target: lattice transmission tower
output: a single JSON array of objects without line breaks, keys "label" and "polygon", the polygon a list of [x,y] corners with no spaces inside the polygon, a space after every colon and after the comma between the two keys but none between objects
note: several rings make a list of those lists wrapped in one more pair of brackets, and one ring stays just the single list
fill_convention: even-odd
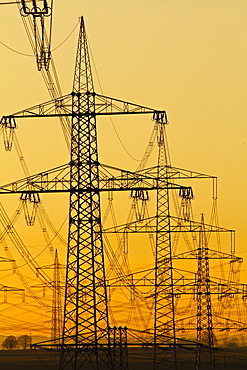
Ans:
[{"label": "lattice transmission tower", "polygon": [[[199,369],[203,358],[204,362],[207,362],[207,366],[209,365],[211,370],[215,370],[215,360],[213,330],[212,306],[211,297],[210,281],[209,262],[208,244],[207,237],[204,224],[204,217],[202,214],[201,225],[201,229],[199,234],[198,259],[198,268],[196,276],[196,286],[197,308],[197,341],[198,343],[196,361],[196,369]],[[201,347],[200,344],[204,344],[205,348]]]},{"label": "lattice transmission tower", "polygon": [[[211,300],[212,294],[219,294],[219,285],[210,280],[209,259],[223,258],[232,260],[234,256],[208,249],[207,232],[227,231],[204,224],[204,219],[197,223],[189,219],[188,204],[193,197],[191,186],[175,185],[174,180],[184,179],[213,178],[207,175],[170,166],[165,137],[167,119],[166,112],[97,94],[94,88],[84,21],[81,17],[72,93],[58,98],[56,90],[51,93],[52,100],[1,118],[6,150],[11,150],[14,131],[17,127],[15,119],[39,117],[58,117],[64,127],[70,125],[70,162],[63,165],[0,187],[0,194],[19,193],[21,201],[32,203],[36,207],[43,193],[65,192],[69,194],[69,224],[63,326],[61,339],[60,321],[56,318],[61,315],[59,266],[57,254],[55,254],[53,283],[48,285],[54,288],[52,319],[53,327],[51,342],[34,345],[36,347],[60,349],[60,370],[70,369],[79,370],[85,367],[98,370],[109,369],[128,370],[128,343],[126,327],[110,327],[103,234],[100,193],[105,192],[130,192],[134,203],[147,200],[149,191],[153,190],[156,194],[156,208],[154,216],[128,223],[127,228],[113,227],[115,233],[152,233],[154,237],[155,253],[153,270],[135,279],[133,273],[130,285],[128,276],[121,271],[122,283],[127,285],[130,290],[150,286],[153,303],[153,321],[149,331],[149,340],[132,343],[149,347],[154,370],[165,369],[177,369],[177,349],[181,343],[178,337],[178,328],[180,321],[176,312],[175,298],[182,294],[194,294],[197,303],[196,312],[197,317],[196,322],[197,343],[192,344],[197,347],[196,369],[200,369],[203,361],[207,362],[214,369],[214,355],[212,305]],[[156,166],[149,168],[140,167],[134,172],[101,164],[98,157],[97,131],[96,116],[150,114],[155,123],[158,146],[158,158]],[[198,249],[174,255],[172,233],[183,232],[199,233]],[[186,287],[182,279],[175,277],[174,268],[175,259],[197,259],[197,273],[194,281],[188,279]],[[172,189],[179,190],[185,212],[180,218],[171,216],[170,201],[170,193]],[[41,53],[36,59],[43,55],[40,66],[41,70],[46,72],[50,82],[48,57]],[[25,6],[22,0],[23,8],[30,16],[35,16]],[[119,285],[119,275],[112,287]],[[31,225],[32,217],[27,219]]]},{"label": "lattice transmission tower", "polygon": [[[111,340],[111,334],[117,333],[109,327],[102,233],[100,198],[100,191],[116,191],[172,189],[182,188],[161,178],[164,174],[164,164],[151,173],[143,171],[137,173],[101,165],[98,160],[97,132],[96,127],[96,116],[101,115],[128,114],[152,114],[155,121],[163,127],[166,122],[166,112],[156,110],[124,101],[96,94],[94,89],[85,30],[83,18],[81,18],[80,29],[72,93],[45,103],[41,104],[2,118],[1,123],[9,138],[16,125],[15,120],[19,118],[38,117],[72,117],[71,134],[71,156],[69,164],[20,180],[2,187],[1,193],[21,193],[23,197],[28,196],[32,201],[37,193],[68,192],[70,196],[68,247],[63,332],[62,336],[60,369],[65,369],[69,363],[73,369],[80,369],[86,362],[94,369],[107,368],[116,368],[116,361],[121,361],[121,367],[127,356],[114,356],[116,340]],[[160,258],[162,254],[167,257],[169,247],[169,240],[162,248],[162,242],[157,237],[157,282],[161,275]],[[159,342],[158,334],[161,330],[161,320],[166,316],[158,314],[155,318],[153,347]],[[157,210],[158,215],[167,212],[167,200],[161,198]],[[164,223],[157,223],[158,233],[167,235],[167,214]],[[168,306],[171,313],[173,307],[156,299],[157,313]],[[127,341],[126,334],[123,335],[123,328],[119,328],[118,338],[123,338],[124,347]],[[169,266],[164,273],[170,279],[171,268]],[[156,297],[164,293],[156,291]],[[163,341],[167,334],[164,330]],[[162,143],[162,128],[160,138]]]}]

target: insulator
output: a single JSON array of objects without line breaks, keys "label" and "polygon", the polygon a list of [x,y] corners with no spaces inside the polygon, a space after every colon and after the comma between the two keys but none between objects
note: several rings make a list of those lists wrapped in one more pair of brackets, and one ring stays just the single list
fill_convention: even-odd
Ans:
[{"label": "insulator", "polygon": [[139,189],[135,189],[131,190],[130,198],[137,199],[144,201],[150,200],[149,199],[149,195],[147,190]]},{"label": "insulator", "polygon": [[137,197],[138,199],[138,191],[140,190],[136,189],[138,190],[135,189],[133,190],[131,190],[130,198],[136,199]]},{"label": "insulator", "polygon": [[14,118],[9,116],[3,116],[1,119],[0,124],[3,130],[3,134],[5,150],[9,152],[12,148],[14,134],[14,130],[17,127],[16,122]]},{"label": "insulator", "polygon": [[40,198],[39,193],[35,193],[32,192],[28,193],[22,193],[20,199],[20,201],[32,203],[37,204],[41,202]]},{"label": "insulator", "polygon": [[34,17],[49,16],[51,15],[51,9],[52,8],[48,7],[48,4],[46,0],[43,0],[43,4],[39,4],[42,6],[37,8],[36,1],[33,1],[33,5],[35,5],[30,9],[27,5],[26,7],[26,2],[25,0],[21,0],[22,6],[21,10],[20,11],[21,15],[24,16],[33,15]]},{"label": "insulator", "polygon": [[26,0],[21,0],[22,5],[22,9],[21,7],[20,12],[22,16],[26,16],[30,13],[30,9],[26,6],[25,1]]},{"label": "insulator", "polygon": [[146,190],[144,191],[143,192],[143,196],[141,200],[144,201],[148,201],[149,199],[149,195],[147,190]]},{"label": "insulator", "polygon": [[194,198],[193,191],[191,187],[180,187],[179,192],[179,197],[182,197],[184,199],[192,199]]},{"label": "insulator", "polygon": [[0,124],[7,128],[12,129],[18,128],[17,127],[16,122],[14,118],[15,117],[7,116],[3,116],[1,119]]},{"label": "insulator", "polygon": [[14,130],[13,129],[9,129],[5,127],[4,127],[3,131],[4,145],[6,151],[11,151],[12,147],[13,141]]},{"label": "insulator", "polygon": [[40,198],[39,193],[29,193],[29,202],[34,203],[36,204],[41,202]]},{"label": "insulator", "polygon": [[[40,198],[39,193],[35,193],[32,192],[28,193],[22,193],[20,199],[23,203],[24,212],[27,225],[29,226],[33,226],[36,218],[38,204],[41,202]],[[29,203],[33,204],[32,205],[32,207],[30,210],[28,204]]]},{"label": "insulator", "polygon": [[46,68],[44,69],[49,70],[49,65],[51,58],[51,53],[50,48],[48,48],[42,47],[40,51],[40,55],[37,54],[36,56],[38,69],[39,71],[43,68]]},{"label": "insulator", "polygon": [[155,111],[153,114],[153,118],[152,118],[155,122],[163,124],[168,124],[167,116],[166,111]]}]

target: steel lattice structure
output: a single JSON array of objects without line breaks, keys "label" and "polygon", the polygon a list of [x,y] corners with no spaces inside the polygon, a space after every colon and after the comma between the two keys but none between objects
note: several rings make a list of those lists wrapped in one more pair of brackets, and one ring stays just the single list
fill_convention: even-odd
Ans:
[{"label": "steel lattice structure", "polygon": [[60,344],[61,339],[62,327],[62,313],[61,294],[61,290],[60,273],[59,268],[60,270],[60,266],[58,258],[58,253],[56,249],[55,253],[54,266],[53,281],[54,285],[53,290],[52,314],[51,338],[52,342]]},{"label": "steel lattice structure", "polygon": [[[16,128],[16,119],[35,117],[45,118],[56,117],[67,122],[71,120],[70,162],[47,171],[39,173],[0,187],[0,194],[21,194],[21,199],[36,204],[41,193],[69,193],[69,223],[63,329],[61,341],[56,340],[55,335],[51,344],[38,344],[42,348],[53,347],[61,351],[60,370],[66,369],[81,370],[86,363],[91,369],[128,369],[127,327],[109,327],[108,304],[100,194],[104,192],[131,192],[131,198],[145,200],[144,192],[154,190],[156,194],[156,216],[143,219],[141,223],[137,221],[115,227],[104,231],[106,233],[153,233],[155,237],[155,261],[153,271],[135,281],[133,277],[130,285],[128,275],[123,276],[123,281],[133,287],[150,285],[154,301],[153,320],[149,338],[145,345],[152,350],[153,369],[177,369],[178,321],[175,312],[175,296],[181,294],[195,294],[196,285],[197,311],[197,341],[210,348],[206,353],[212,368],[214,363],[211,300],[211,294],[219,294],[219,284],[209,284],[209,266],[208,259],[224,258],[233,260],[236,256],[208,249],[206,236],[208,232],[229,232],[229,230],[198,222],[171,216],[170,211],[170,190],[177,189],[184,202],[191,199],[193,195],[191,187],[176,185],[175,180],[198,178],[213,178],[207,175],[174,167],[169,164],[165,140],[166,112],[97,94],[94,88],[84,21],[81,17],[72,93],[62,96],[2,118],[1,123],[5,134],[6,148],[11,150],[11,139]],[[115,115],[134,115],[136,114],[150,114],[157,125],[158,153],[158,165],[150,168],[140,168],[134,172],[99,163],[98,156],[97,131],[96,116]],[[199,245],[196,251],[185,252],[174,256],[172,249],[172,233],[181,232],[199,234]],[[177,259],[195,259],[199,262],[196,281],[188,280],[186,285],[174,277],[173,262]],[[196,365],[198,369],[204,349],[198,345]],[[120,281],[111,284],[117,288]],[[59,281],[58,275],[54,276],[54,280]],[[135,344],[143,345],[143,341]],[[235,293],[239,294],[238,287]],[[205,332],[207,339],[205,343]]]},{"label": "steel lattice structure", "polygon": [[[67,361],[71,361],[71,347],[77,349],[84,345],[93,348],[93,352],[86,352],[87,361],[93,362],[92,355],[94,351],[96,363],[95,367],[99,368],[100,360],[110,361],[100,354],[101,345],[109,346],[109,328],[103,248],[102,238],[99,187],[99,167],[97,144],[94,89],[83,21],[80,29],[72,96],[72,113],[70,180],[70,200],[69,233],[66,280],[63,339],[63,352],[60,369],[66,368]],[[77,356],[82,352],[74,351],[74,357],[75,368],[77,368]],[[85,193],[81,194],[79,189],[88,189]]]},{"label": "steel lattice structure", "polygon": [[[213,348],[214,347],[213,332],[212,307],[211,296],[210,291],[210,278],[207,239],[205,230],[204,225],[204,217],[202,214],[202,221],[201,219],[202,227],[199,236],[198,259],[198,270],[196,276],[196,286],[197,308],[197,338],[198,344],[197,348],[196,365],[197,370],[201,368],[200,367],[202,356],[210,366],[211,370],[215,370],[215,356]],[[199,343],[204,344],[206,348],[202,348]]]},{"label": "steel lattice structure", "polygon": [[[175,322],[174,301],[173,280],[172,253],[170,225],[169,191],[165,184],[169,176],[167,167],[168,163],[165,142],[164,126],[167,122],[158,119],[159,125],[158,144],[159,148],[158,159],[158,174],[160,187],[157,191],[156,229],[156,249],[155,272],[154,314],[154,348],[155,368],[160,369],[164,368],[164,356],[162,357],[163,351],[158,348],[164,344],[164,340],[171,348],[171,353],[169,357],[170,365],[166,364],[166,368],[172,367],[176,369],[176,341]],[[164,186],[160,186],[163,181]]]},{"label": "steel lattice structure", "polygon": [[[75,370],[80,368],[85,361],[90,364],[92,368],[99,369],[103,363],[108,368],[114,368],[114,350],[115,346],[111,346],[107,304],[105,273],[100,206],[100,191],[123,191],[135,189],[148,190],[162,188],[180,189],[182,187],[166,181],[160,184],[159,166],[150,173],[133,173],[119,169],[113,169],[119,173],[112,175],[109,166],[100,166],[98,159],[96,120],[96,115],[123,114],[152,114],[155,120],[163,124],[163,117],[167,117],[164,111],[159,111],[116,99],[98,95],[94,91],[83,17],[81,20],[73,87],[71,94],[2,118],[1,123],[8,136],[16,128],[15,119],[27,117],[72,117],[71,138],[71,159],[69,164],[64,166],[66,174],[61,168],[50,170],[55,176],[54,180],[48,181],[48,172],[29,177],[17,182],[1,187],[1,193],[20,193],[31,200],[35,199],[35,194],[45,192],[69,191],[70,197],[69,236],[68,245],[63,334],[62,338],[60,368],[62,370],[70,363]],[[120,338],[126,338],[126,334],[121,334]]]}]

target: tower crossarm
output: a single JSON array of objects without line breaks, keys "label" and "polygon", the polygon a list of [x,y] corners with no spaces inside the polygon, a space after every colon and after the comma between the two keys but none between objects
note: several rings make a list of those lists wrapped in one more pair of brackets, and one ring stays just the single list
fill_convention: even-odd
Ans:
[{"label": "tower crossarm", "polygon": [[[86,117],[90,116],[105,115],[130,114],[151,114],[154,119],[157,115],[163,119],[167,120],[165,111],[151,108],[109,97],[98,95],[92,91],[84,94],[84,98],[82,94],[83,93],[71,93],[25,109],[2,117],[0,123],[0,124],[9,126],[9,122],[17,118],[49,117],[73,116],[78,115],[81,117],[85,116]],[[72,106],[73,105],[72,100],[75,94],[76,96],[80,95],[82,99],[92,95],[95,99],[95,109],[89,112],[83,110],[77,113],[73,111]]]},{"label": "tower crossarm", "polygon": [[[166,165],[166,174],[169,179],[190,179],[203,178],[203,179],[207,178],[211,178],[216,179],[216,177],[211,175],[205,174],[190,170],[180,168],[168,165]],[[152,166],[154,167],[147,168],[137,171],[137,173],[142,174],[152,174],[157,173],[158,169],[158,166]]]},{"label": "tower crossarm", "polygon": [[[228,281],[219,279],[213,277],[210,279],[211,289],[210,295],[216,295],[219,300],[227,296],[231,298],[237,295],[242,296],[242,300],[247,298],[244,294],[247,290],[245,284],[237,283],[232,283]],[[153,277],[147,274],[143,276],[139,277],[135,274],[128,275],[123,275],[108,281],[107,287],[110,289],[120,287],[139,289],[146,288],[150,288],[154,287],[155,282]],[[179,298],[183,295],[195,295],[196,291],[196,284],[195,279],[191,278],[187,278],[184,276],[179,279],[175,278],[173,282],[174,287],[173,292],[174,297]],[[169,284],[165,281],[161,281],[158,286],[165,288],[169,288]],[[143,296],[146,298],[150,298],[154,294],[149,291]]]},{"label": "tower crossarm", "polygon": [[177,179],[192,178],[217,178],[214,176],[205,174],[190,170],[179,168],[171,166],[167,166],[167,173],[169,174],[169,178]]},{"label": "tower crossarm", "polygon": [[[171,222],[172,220],[171,228],[171,232],[176,232],[180,230],[184,232],[201,232],[200,226],[202,224],[193,220],[187,220],[179,217],[173,216],[171,216]],[[221,227],[209,224],[204,224],[205,230],[207,232],[225,232],[232,233],[236,232],[234,230]]]},{"label": "tower crossarm", "polygon": [[[214,326],[213,324],[213,329],[221,332],[226,331],[234,330],[241,331],[247,331],[247,323],[230,319],[226,317],[220,317],[220,318],[215,315],[214,314],[215,319]],[[195,319],[195,315],[180,319],[176,320],[177,328],[178,332],[180,330],[193,331],[197,328]],[[205,343],[204,346],[206,347]]]},{"label": "tower crossarm", "polygon": [[0,284],[0,291],[4,291],[5,292],[10,291],[23,292],[26,290],[22,288],[19,288],[7,286]]},{"label": "tower crossarm", "polygon": [[[189,187],[183,186],[176,184],[172,182],[169,182],[167,178],[162,178],[157,171],[152,173],[145,173],[133,172],[119,169],[108,166],[101,166],[100,171],[100,190],[112,190],[110,191],[119,190],[130,190],[134,189],[151,190],[163,188],[164,189],[176,189],[180,190],[182,186],[182,188],[191,188]],[[113,169],[115,171],[110,173],[109,169]]]},{"label": "tower crossarm", "polygon": [[72,116],[72,98],[70,94],[54,99],[48,101],[25,109],[6,116],[2,116],[0,124],[5,126],[10,124],[8,123],[18,118],[23,118],[46,117],[53,117],[68,116]]},{"label": "tower crossarm", "polygon": [[70,167],[68,163],[64,165],[60,166],[47,171],[36,174],[16,181],[2,186],[0,188],[0,194],[13,193],[27,193],[50,192],[64,192],[64,191],[68,192],[70,187],[69,179],[69,175]]},{"label": "tower crossarm", "polygon": [[2,186],[0,188],[0,193],[30,193],[63,192],[71,192],[78,190],[81,193],[85,193],[93,191],[97,192],[102,191],[123,191],[135,189],[148,190],[154,190],[160,188],[176,189],[180,190],[182,188],[190,188],[166,181],[162,181],[161,186],[159,183],[160,178],[156,175],[146,175],[119,169],[113,174],[108,171],[100,170],[99,173],[99,187],[93,189],[86,187],[81,187],[77,189],[77,184],[70,181],[70,169],[71,165],[76,165],[73,163],[69,163],[44,172],[33,175]]},{"label": "tower crossarm", "polygon": [[[238,257],[233,254],[231,254],[208,248],[207,251],[207,258],[210,259],[228,259],[231,261],[241,262],[244,260],[240,257]],[[199,258],[199,254],[198,249],[194,249],[196,250],[187,251],[183,253],[173,256],[173,259],[197,259]]]},{"label": "tower crossarm", "polygon": [[167,121],[166,111],[162,110],[158,110],[151,108],[132,103],[106,96],[100,95],[96,93],[90,93],[95,95],[95,115],[106,115],[129,114],[153,114],[153,118],[156,119],[157,114],[162,116],[165,121]]},{"label": "tower crossarm", "polygon": [[[156,216],[151,216],[153,217],[144,218],[141,223],[137,221],[130,222],[126,224],[114,226],[113,228],[108,228],[103,231],[106,233],[123,233],[121,232],[130,233],[155,233],[156,231],[155,224]],[[183,232],[189,232],[187,233],[196,232],[200,232],[200,223],[195,221],[189,220],[189,221],[182,218],[177,217],[170,215],[171,224],[170,229],[170,233]],[[234,233],[234,230],[224,228],[208,224],[204,224],[206,232],[213,232],[220,233],[218,232],[230,233]]]}]

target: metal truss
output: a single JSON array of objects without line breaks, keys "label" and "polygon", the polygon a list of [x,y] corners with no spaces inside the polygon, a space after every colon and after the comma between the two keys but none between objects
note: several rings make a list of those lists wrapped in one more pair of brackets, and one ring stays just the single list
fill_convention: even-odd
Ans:
[{"label": "metal truss", "polygon": [[[203,361],[204,362],[210,365],[210,370],[215,370],[215,356],[214,349],[213,326],[212,309],[210,289],[210,280],[208,248],[208,244],[206,234],[204,227],[204,217],[202,214],[201,227],[201,231],[199,235],[198,258],[197,257],[198,264],[198,268],[196,276],[196,288],[197,310],[197,343],[198,341],[196,356],[196,370],[202,369],[203,365]],[[203,344],[204,346],[200,345]]]},{"label": "metal truss", "polygon": [[[10,194],[19,193],[24,200],[37,201],[38,194],[60,192],[69,193],[69,224],[63,330],[61,342],[41,343],[33,346],[42,348],[53,347],[61,351],[59,370],[64,370],[69,367],[73,370],[79,370],[86,366],[92,369],[128,370],[127,328],[109,328],[108,307],[103,241],[103,233],[155,233],[155,266],[151,273],[147,272],[138,277],[120,276],[128,288],[150,286],[154,304],[153,328],[150,332],[152,337],[147,346],[153,347],[153,365],[155,370],[177,368],[177,350],[178,346],[174,298],[180,294],[194,294],[197,298],[197,341],[210,348],[210,361],[212,370],[214,361],[213,356],[212,316],[210,294],[240,294],[239,287],[230,288],[209,280],[209,270],[208,259],[220,258],[240,261],[233,252],[229,254],[206,248],[206,232],[234,232],[230,230],[189,220],[171,216],[169,193],[171,189],[177,190],[183,199],[192,199],[192,187],[175,184],[174,180],[216,177],[175,167],[169,165],[165,141],[166,111],[146,107],[95,93],[94,89],[84,22],[81,17],[72,93],[3,117],[0,122],[5,134],[6,148],[10,150],[13,131],[17,128],[16,119],[31,118],[64,117],[71,120],[70,163],[25,178],[0,187],[0,194]],[[151,114],[158,127],[158,165],[150,168],[140,169],[134,172],[99,163],[98,156],[96,117],[107,115],[132,115],[135,114]],[[131,191],[133,199],[150,190],[156,191],[156,213],[154,217],[144,218],[141,223],[135,221],[103,231],[101,215],[100,193],[107,191]],[[200,237],[199,248],[173,256],[171,234],[179,231],[199,233]],[[198,259],[198,271],[194,281],[183,278],[175,279],[173,261],[177,259],[192,259]],[[202,351],[198,345],[197,356],[197,365],[201,362]],[[118,287],[120,280],[111,281],[111,286]],[[242,287],[242,295],[247,296],[247,289]]]},{"label": "metal truss", "polygon": [[[99,181],[96,189],[101,192],[108,191],[116,191],[145,190],[170,189],[176,189],[180,191],[182,189],[191,189],[189,187],[178,185],[167,180],[160,183],[160,176],[157,169],[151,173],[137,172],[133,172],[104,165],[97,163]],[[71,164],[66,164],[44,172],[4,185],[0,187],[0,194],[9,193],[14,193],[29,194],[53,192],[71,192],[70,173]],[[81,186],[79,190],[82,193],[90,192],[90,188]],[[85,166],[87,162],[83,161],[81,165]]]}]

